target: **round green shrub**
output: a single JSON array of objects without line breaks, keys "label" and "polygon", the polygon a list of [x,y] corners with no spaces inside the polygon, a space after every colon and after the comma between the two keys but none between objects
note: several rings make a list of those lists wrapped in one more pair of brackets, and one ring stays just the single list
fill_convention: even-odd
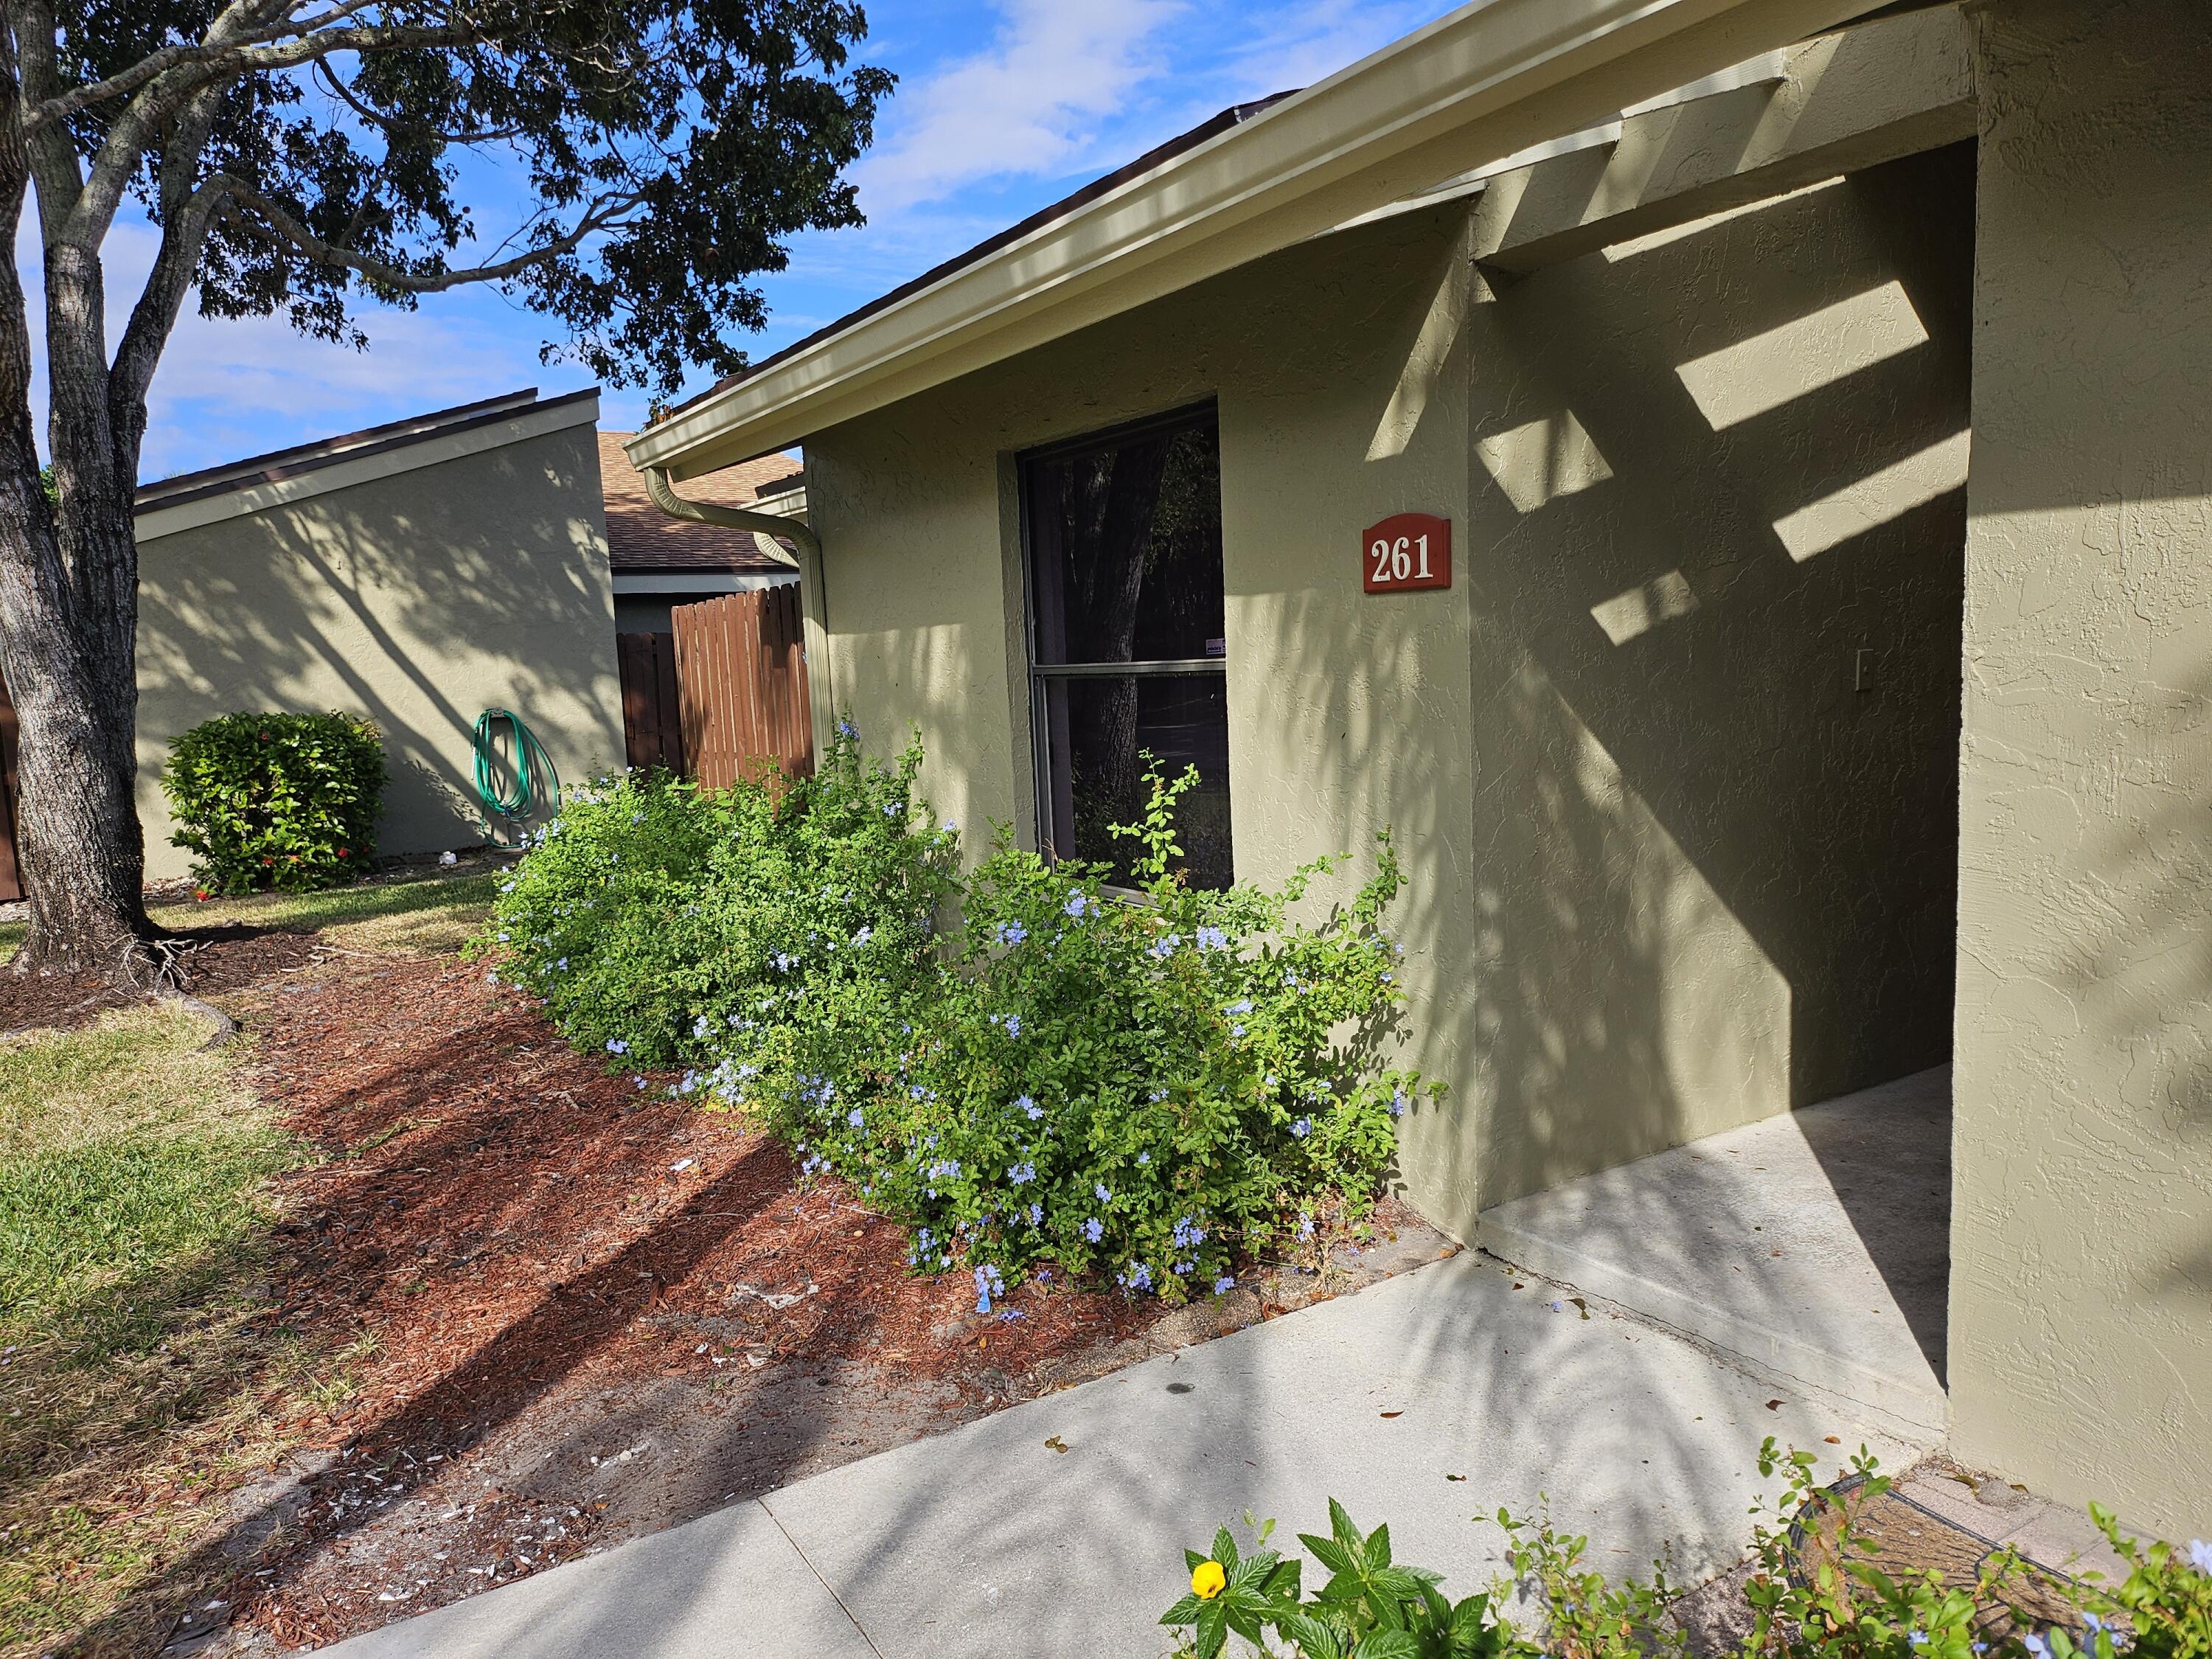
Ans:
[{"label": "round green shrub", "polygon": [[343,714],[238,713],[208,720],[174,738],[161,781],[178,825],[171,842],[194,854],[194,879],[204,890],[231,894],[270,889],[300,890],[343,884],[364,873],[372,859],[386,775],[380,736],[371,720]]}]

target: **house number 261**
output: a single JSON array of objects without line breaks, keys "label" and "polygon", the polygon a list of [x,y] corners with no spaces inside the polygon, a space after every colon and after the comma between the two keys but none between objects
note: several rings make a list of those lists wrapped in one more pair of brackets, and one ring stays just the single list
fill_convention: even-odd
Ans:
[{"label": "house number 261", "polygon": [[1364,591],[1372,593],[1449,587],[1451,580],[1450,524],[1448,520],[1425,514],[1407,513],[1391,516],[1368,528],[1362,535],[1362,576]]}]

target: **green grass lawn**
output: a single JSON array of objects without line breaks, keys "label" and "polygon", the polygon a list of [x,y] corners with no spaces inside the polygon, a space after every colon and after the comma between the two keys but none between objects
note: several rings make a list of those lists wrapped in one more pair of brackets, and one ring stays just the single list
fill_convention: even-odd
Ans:
[{"label": "green grass lawn", "polygon": [[[0,1041],[0,1655],[44,1653],[96,1625],[102,1652],[154,1645],[193,1586],[172,1572],[239,1474],[264,1466],[281,1449],[275,1426],[306,1395],[326,1402],[347,1390],[346,1369],[357,1354],[306,1354],[255,1317],[277,1197],[273,1176],[306,1156],[252,1091],[242,1067],[252,1039],[210,1053],[204,1024],[173,1005],[114,1010],[89,1027]],[[500,875],[483,872],[380,884],[310,895],[272,895],[158,908],[156,918],[172,927],[228,921],[319,933],[354,951],[456,949],[482,926]],[[135,1496],[152,1488],[177,1495],[150,1508]],[[0,942],[11,953],[22,929]]]}]

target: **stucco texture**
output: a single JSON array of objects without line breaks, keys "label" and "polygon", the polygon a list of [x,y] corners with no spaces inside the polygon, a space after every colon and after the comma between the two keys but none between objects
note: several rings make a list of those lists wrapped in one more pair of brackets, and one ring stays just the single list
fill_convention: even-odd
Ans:
[{"label": "stucco texture", "polygon": [[2103,1500],[2131,1522],[2183,1537],[2212,1535],[2212,34],[2197,0],[2012,0],[1976,14],[1981,107],[1973,451],[1966,577],[1951,1371],[1955,1449],[2061,1500]]},{"label": "stucco texture", "polygon": [[[1443,1104],[1405,1121],[1400,1165],[1410,1196],[1437,1223],[1465,1237],[1479,1209],[1568,1177],[1942,1060],[1950,1036],[1962,481],[1892,475],[1933,447],[1963,468],[1972,155],[1949,151],[1755,209],[1619,258],[1595,253],[1492,293],[1471,259],[1475,227],[1464,202],[1407,214],[1316,240],[808,440],[810,503],[823,543],[836,694],[882,748],[921,727],[935,803],[979,842],[994,817],[1034,838],[1014,456],[1024,448],[1212,397],[1219,408],[1235,860],[1238,877],[1272,882],[1319,853],[1356,854],[1334,896],[1370,868],[1374,832],[1393,831],[1412,882],[1395,921],[1408,946],[1407,1058],[1448,1085]],[[1450,518],[1460,573],[1448,591],[1370,597],[1361,591],[1358,532],[1402,509]],[[1790,327],[1840,303],[1867,313],[1852,342],[1807,359]]]},{"label": "stucco texture", "polygon": [[1476,1158],[1484,1207],[1652,1152],[1940,1063],[1948,1052],[1954,894],[1959,617],[1967,415],[1972,154],[1968,145],[1912,157],[1660,237],[1571,261],[1505,286],[1470,313],[1473,459],[1466,564],[1474,620],[1477,946],[1474,1129],[1455,1144]]},{"label": "stucco texture", "polygon": [[569,782],[621,764],[623,749],[613,614],[592,428],[586,423],[141,543],[138,802],[152,877],[183,875],[189,856],[168,841],[173,826],[157,780],[172,738],[208,717],[240,710],[342,710],[371,717],[383,732],[388,774],[379,851],[391,854],[477,845],[486,830],[473,787],[471,730],[485,708],[507,708],[524,716]]}]

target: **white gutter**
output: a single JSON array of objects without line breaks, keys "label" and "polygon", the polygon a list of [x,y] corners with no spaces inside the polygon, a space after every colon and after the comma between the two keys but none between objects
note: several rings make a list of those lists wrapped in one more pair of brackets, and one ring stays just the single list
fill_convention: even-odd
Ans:
[{"label": "white gutter", "polygon": [[[802,657],[807,669],[812,745],[817,760],[826,752],[836,711],[827,632],[821,541],[803,520],[768,513],[693,501],[676,495],[663,469],[650,465],[640,466],[650,499],[659,510],[674,518],[755,532],[762,550],[799,571],[803,631]],[[777,543],[778,538],[793,542],[799,550],[795,559]]]},{"label": "white gutter", "polygon": [[1478,0],[916,292],[693,404],[629,441],[632,462],[685,478],[757,456],[1277,250],[1542,143],[1618,118],[1624,110],[1872,10],[1879,0]]}]

